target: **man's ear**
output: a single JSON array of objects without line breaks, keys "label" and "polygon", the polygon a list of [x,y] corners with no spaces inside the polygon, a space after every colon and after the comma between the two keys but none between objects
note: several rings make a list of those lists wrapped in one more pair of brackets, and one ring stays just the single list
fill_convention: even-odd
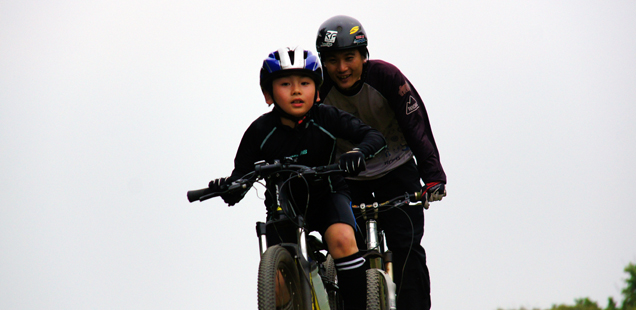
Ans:
[{"label": "man's ear", "polygon": [[273,104],[274,102],[272,95],[266,90],[262,90],[266,103],[269,105]]}]

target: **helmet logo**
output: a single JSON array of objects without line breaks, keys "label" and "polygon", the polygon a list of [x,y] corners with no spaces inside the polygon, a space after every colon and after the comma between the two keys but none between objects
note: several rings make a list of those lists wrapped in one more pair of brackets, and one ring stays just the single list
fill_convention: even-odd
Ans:
[{"label": "helmet logo", "polygon": [[352,28],[351,29],[349,33],[352,35],[357,32],[358,32],[360,28],[359,26],[355,26]]},{"label": "helmet logo", "polygon": [[357,35],[354,40],[353,43],[354,44],[361,44],[366,42],[366,39],[364,34],[360,34],[362,35]]},{"label": "helmet logo", "polygon": [[325,34],[324,41],[321,45],[321,47],[329,47],[333,45],[333,43],[335,43],[337,36],[338,32],[333,30],[327,30]]}]

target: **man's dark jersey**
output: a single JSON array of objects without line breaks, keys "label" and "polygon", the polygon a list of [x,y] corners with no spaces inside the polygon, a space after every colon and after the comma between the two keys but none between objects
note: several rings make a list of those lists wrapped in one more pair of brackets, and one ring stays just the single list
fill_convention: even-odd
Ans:
[{"label": "man's dark jersey", "polygon": [[[320,90],[320,97],[324,98],[322,102],[353,114],[367,124],[381,132],[385,137],[388,147],[367,163],[367,170],[361,173],[355,180],[366,180],[379,178],[385,175],[390,171],[407,162],[415,155],[421,179],[425,182],[439,181],[446,182],[446,177],[440,161],[439,154],[431,129],[428,116],[422,100],[416,90],[398,68],[387,62],[380,60],[368,60],[364,66],[361,79],[356,87],[349,91],[343,91],[336,88],[333,81],[325,73],[325,81]],[[352,147],[345,141],[338,141],[339,151],[345,152]]]},{"label": "man's dark jersey", "polygon": [[[235,180],[254,170],[254,163],[263,160],[271,163],[275,160],[283,161],[287,157],[296,158],[298,164],[314,167],[328,165],[336,162],[336,138],[350,141],[368,158],[372,158],[385,147],[385,140],[381,134],[352,115],[330,106],[322,105],[314,105],[303,121],[294,128],[283,125],[280,120],[280,114],[275,110],[262,115],[251,124],[244,134],[239,146],[235,159],[235,168],[229,180]],[[346,184],[342,175],[330,176],[328,180],[313,183],[309,186],[311,197],[319,197],[329,193],[346,191]],[[298,189],[302,190],[307,187],[302,184]]]}]

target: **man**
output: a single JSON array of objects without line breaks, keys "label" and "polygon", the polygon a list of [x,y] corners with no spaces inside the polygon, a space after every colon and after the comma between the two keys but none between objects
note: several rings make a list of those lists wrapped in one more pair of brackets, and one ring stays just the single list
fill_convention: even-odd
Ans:
[{"label": "man", "polygon": [[[425,183],[424,189],[429,195],[429,201],[441,200],[445,195],[446,176],[443,170],[425,107],[415,88],[397,67],[383,60],[368,60],[368,38],[360,22],[352,17],[340,15],[326,20],[319,28],[316,41],[316,47],[326,72],[325,81],[319,92],[323,103],[347,111],[382,133],[386,139],[387,147],[384,151],[366,162],[366,170],[356,177],[347,178],[354,204],[385,201],[403,194],[423,190],[420,179]],[[426,263],[426,253],[420,243],[424,232],[423,207],[407,207],[402,209],[395,209],[381,214],[377,222],[385,232],[388,246],[394,254],[394,278],[398,288],[397,309],[431,309],[429,272]],[[354,146],[349,143],[340,139],[338,147],[342,154]],[[364,242],[358,241],[358,246],[364,246]]]}]

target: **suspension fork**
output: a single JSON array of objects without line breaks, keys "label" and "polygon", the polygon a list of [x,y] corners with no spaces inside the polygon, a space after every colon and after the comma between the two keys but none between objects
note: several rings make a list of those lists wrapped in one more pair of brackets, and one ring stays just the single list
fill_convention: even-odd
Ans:
[{"label": "suspension fork", "polygon": [[360,204],[360,209],[366,222],[366,235],[367,237],[366,242],[367,250],[371,250],[376,251],[381,254],[381,257],[377,257],[370,259],[370,267],[385,270],[393,281],[393,275],[392,252],[388,248],[386,244],[386,239],[383,230],[379,230],[377,221],[379,204],[375,201],[372,205],[368,206],[364,204]]}]

